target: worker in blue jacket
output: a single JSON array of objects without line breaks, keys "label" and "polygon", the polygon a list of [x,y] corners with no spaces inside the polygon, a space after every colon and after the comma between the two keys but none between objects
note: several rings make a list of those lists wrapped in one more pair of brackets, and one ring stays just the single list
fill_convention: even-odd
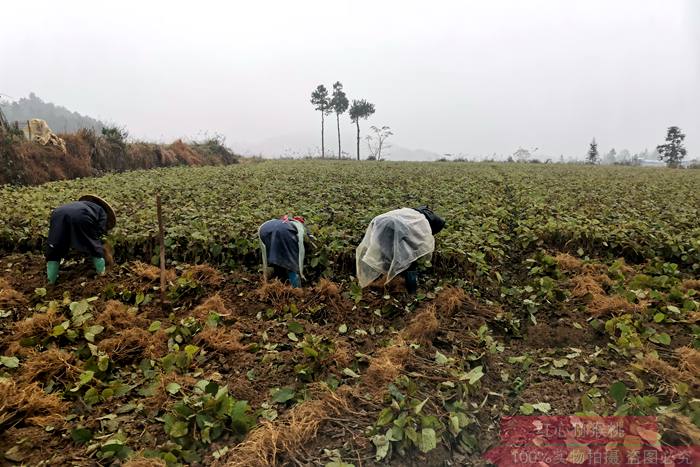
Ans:
[{"label": "worker in blue jacket", "polygon": [[303,265],[306,252],[306,245],[310,244],[311,237],[306,230],[304,217],[298,216],[292,216],[286,215],[280,218],[267,221],[260,226],[258,231],[263,265],[263,272],[265,279],[272,278],[277,278],[284,282],[288,282],[295,288],[300,287],[303,277]]},{"label": "worker in blue jacket", "polygon": [[68,253],[72,249],[85,254],[90,257],[97,273],[101,275],[105,273],[106,265],[105,256],[110,256],[101,239],[110,230],[116,225],[116,216],[112,207],[103,199],[95,195],[83,195],[77,201],[60,206],[52,211],[51,216],[45,257],[47,262],[47,277],[50,284],[55,284],[57,280],[61,261]]}]

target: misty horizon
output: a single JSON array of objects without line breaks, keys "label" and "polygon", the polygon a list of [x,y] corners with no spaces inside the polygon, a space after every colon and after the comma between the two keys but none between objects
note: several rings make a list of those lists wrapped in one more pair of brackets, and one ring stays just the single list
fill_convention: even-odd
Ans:
[{"label": "misty horizon", "polygon": [[[396,147],[466,157],[507,157],[521,147],[533,151],[533,157],[582,158],[594,137],[603,155],[609,150],[651,151],[664,140],[668,126],[677,125],[685,132],[689,160],[700,155],[700,87],[700,4],[690,1],[580,1],[563,3],[543,0],[424,4],[415,2],[268,3],[264,5],[203,3],[195,9],[175,4],[121,4],[117,10],[83,2],[10,4],[0,35],[0,94],[23,98],[33,92],[45,100],[100,120],[125,126],[134,138],[161,141],[221,133],[234,150],[245,153],[278,141],[277,156],[284,156],[284,149],[301,154],[320,146],[320,115],[309,102],[312,89],[341,80],[350,99],[366,99],[376,105],[376,113],[361,124],[363,138],[371,125],[389,125],[394,133],[389,142]],[[346,114],[340,118],[344,150],[354,156],[355,128]],[[337,150],[335,115],[329,115],[325,134],[327,150]]]}]

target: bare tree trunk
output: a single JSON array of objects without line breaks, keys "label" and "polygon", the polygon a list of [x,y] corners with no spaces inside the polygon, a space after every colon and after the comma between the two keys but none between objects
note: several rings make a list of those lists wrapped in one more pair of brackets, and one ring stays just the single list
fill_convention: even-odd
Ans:
[{"label": "bare tree trunk", "polygon": [[338,149],[339,147],[338,154],[338,159],[341,159],[342,157],[341,146],[341,140],[339,122],[339,115],[340,114],[336,113],[337,121],[338,142]]},{"label": "bare tree trunk", "polygon": [[321,109],[322,117],[322,158],[325,158],[325,154],[324,137],[324,111],[322,110]]},{"label": "bare tree trunk", "polygon": [[359,120],[358,118],[356,122],[357,132],[357,160],[360,161],[360,135]]}]

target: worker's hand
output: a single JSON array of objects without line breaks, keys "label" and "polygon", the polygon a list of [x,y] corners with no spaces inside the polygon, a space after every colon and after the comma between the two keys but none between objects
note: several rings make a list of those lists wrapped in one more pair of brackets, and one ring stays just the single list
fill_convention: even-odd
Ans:
[{"label": "worker's hand", "polygon": [[104,256],[105,262],[107,266],[111,266],[115,263],[113,257],[114,251],[112,246],[109,242],[105,241],[103,244]]}]

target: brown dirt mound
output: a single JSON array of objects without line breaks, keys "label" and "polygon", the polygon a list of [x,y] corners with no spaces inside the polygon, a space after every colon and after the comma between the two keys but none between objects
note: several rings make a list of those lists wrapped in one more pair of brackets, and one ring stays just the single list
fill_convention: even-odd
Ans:
[{"label": "brown dirt mound", "polygon": [[230,312],[226,307],[224,301],[218,293],[202,301],[202,303],[193,309],[192,315],[201,320],[204,320],[213,312],[223,316],[229,316]]},{"label": "brown dirt mound", "polygon": [[120,332],[114,337],[103,340],[98,344],[98,348],[108,354],[113,361],[120,361],[133,360],[140,357],[154,358],[159,358],[163,356],[167,353],[167,340],[161,330],[153,335],[149,331],[139,328],[130,328]]},{"label": "brown dirt mound", "polygon": [[[131,263],[130,268],[134,273],[143,278],[153,281],[160,279],[160,268],[156,266],[150,265],[139,261],[135,261]],[[174,270],[170,269],[166,269],[165,273],[167,282],[173,282],[176,278],[176,274]]]},{"label": "brown dirt mound", "polygon": [[300,465],[303,464],[296,459],[304,445],[316,436],[320,426],[328,417],[340,414],[347,406],[346,400],[336,393],[327,392],[322,398],[305,401],[295,406],[274,422],[265,421],[250,433],[245,440],[230,451],[221,465],[229,467],[263,467],[278,465],[282,462],[278,457],[285,456],[285,465],[290,464],[295,461]]},{"label": "brown dirt mound", "polygon": [[398,377],[410,355],[410,349],[403,341],[399,341],[377,352],[376,356],[370,360],[370,364],[364,375],[363,383],[372,390],[379,392],[384,391],[386,385],[394,380]]},{"label": "brown dirt mound", "polygon": [[19,292],[12,288],[8,282],[4,279],[0,277],[0,306],[14,306],[25,305],[27,301],[23,294]]},{"label": "brown dirt mound", "polygon": [[18,381],[25,383],[37,381],[49,382],[53,379],[66,380],[72,380],[82,371],[78,367],[74,365],[76,359],[73,354],[57,348],[53,347],[43,352],[32,352],[27,359],[22,365],[22,370],[18,375]]},{"label": "brown dirt mound", "polygon": [[249,349],[250,345],[240,343],[242,335],[238,330],[231,330],[221,327],[207,327],[198,333],[194,339],[196,343],[205,345],[208,349],[220,352],[225,354],[231,352],[245,351]]},{"label": "brown dirt mound", "polygon": [[53,394],[46,394],[36,382],[21,386],[9,379],[2,379],[0,383],[0,425],[1,431],[12,425],[19,423],[40,426],[52,425],[56,426],[62,424],[67,408],[66,404],[57,396]]},{"label": "brown dirt mound", "polygon": [[613,315],[623,313],[636,313],[643,312],[646,308],[646,303],[634,304],[620,296],[611,296],[595,294],[591,298],[587,308],[594,316],[602,316]]},{"label": "brown dirt mound", "polygon": [[451,286],[447,286],[437,294],[434,302],[440,315],[451,315],[460,308],[463,304],[467,302],[468,297],[464,290],[460,288]]},{"label": "brown dirt mound", "polygon": [[121,465],[124,467],[164,467],[168,464],[165,461],[159,458],[149,458],[138,456],[130,459],[125,463]]},{"label": "brown dirt mound", "polygon": [[689,280],[684,280],[681,284],[681,286],[682,290],[687,291],[692,289],[700,292],[700,280],[694,279],[687,279]]},{"label": "brown dirt mound", "polygon": [[107,331],[112,332],[134,327],[144,327],[148,324],[147,320],[130,311],[127,305],[115,300],[110,300],[105,305],[105,309],[97,316],[96,323],[102,325]]},{"label": "brown dirt mound", "polygon": [[401,335],[405,340],[410,341],[419,342],[425,344],[432,342],[439,328],[439,323],[436,316],[436,309],[435,305],[431,303],[422,310],[417,312],[409,324],[401,333]]}]

